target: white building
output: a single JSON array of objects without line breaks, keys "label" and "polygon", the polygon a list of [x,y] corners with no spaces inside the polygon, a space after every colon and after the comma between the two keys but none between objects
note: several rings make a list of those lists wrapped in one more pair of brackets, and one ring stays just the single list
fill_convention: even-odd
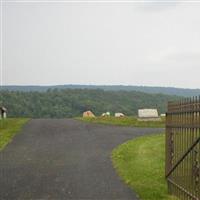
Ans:
[{"label": "white building", "polygon": [[6,118],[7,116],[7,109],[4,107],[0,107],[0,119]]}]

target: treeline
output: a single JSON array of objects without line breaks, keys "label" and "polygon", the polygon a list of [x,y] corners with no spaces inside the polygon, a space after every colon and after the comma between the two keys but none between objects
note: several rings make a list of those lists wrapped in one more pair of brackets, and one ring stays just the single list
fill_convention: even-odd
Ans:
[{"label": "treeline", "polygon": [[67,89],[63,90],[55,89],[50,89],[45,92],[28,92],[10,91],[6,90],[4,91],[0,91],[0,104],[7,108],[9,117],[20,117],[43,118],[57,118],[74,117],[81,116],[84,111],[88,110],[92,110],[96,115],[100,115],[104,112],[109,111],[112,113],[121,112],[127,115],[137,115],[137,110],[140,108],[157,108],[161,114],[162,113],[166,112],[166,105],[169,100],[176,100],[181,97],[158,94],[148,94],[140,92],[132,91],[106,91],[98,89],[93,90],[87,89]]},{"label": "treeline", "polygon": [[1,86],[0,90],[19,91],[30,92],[30,91],[43,92],[47,91],[49,89],[93,89],[93,90],[97,89],[101,89],[105,91],[131,91],[135,91],[153,94],[160,94],[158,93],[169,95],[183,96],[184,97],[199,96],[200,94],[200,89],[194,89],[166,87],[162,87],[144,86],[140,86],[112,85],[62,85],[42,86],[24,86],[11,85],[7,86]]}]

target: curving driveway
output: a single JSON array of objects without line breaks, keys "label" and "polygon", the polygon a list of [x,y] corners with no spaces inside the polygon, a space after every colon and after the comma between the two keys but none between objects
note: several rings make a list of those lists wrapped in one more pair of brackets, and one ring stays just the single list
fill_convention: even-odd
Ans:
[{"label": "curving driveway", "polygon": [[110,200],[114,199],[119,200],[137,199],[133,191],[128,188],[120,179],[113,168],[112,163],[110,158],[112,149],[118,145],[126,141],[135,137],[147,134],[163,132],[163,129],[143,128],[135,128],[99,125],[95,124],[89,124],[71,119],[35,119],[26,124],[21,133],[14,138],[13,142],[8,145],[0,154],[0,200],[16,200],[39,199],[44,200],[48,199],[57,200],[65,200],[69,199],[80,200]]}]

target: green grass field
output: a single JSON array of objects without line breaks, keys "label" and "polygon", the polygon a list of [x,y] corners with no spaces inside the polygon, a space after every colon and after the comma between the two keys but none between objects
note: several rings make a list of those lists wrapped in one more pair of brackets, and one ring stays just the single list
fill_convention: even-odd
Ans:
[{"label": "green grass field", "polygon": [[160,121],[138,121],[136,117],[125,117],[121,118],[111,117],[97,117],[93,118],[87,117],[84,118],[80,117],[81,118],[76,118],[78,119],[87,122],[103,124],[123,126],[143,127],[164,127],[165,125],[165,118],[161,118],[163,119]]},{"label": "green grass field", "polygon": [[12,141],[12,139],[21,129],[24,124],[28,122],[29,119],[21,118],[11,118],[9,119],[1,119],[0,122],[0,150],[2,150],[8,143]]},{"label": "green grass field", "polygon": [[145,136],[137,138],[138,139],[131,140],[119,146],[113,150],[112,155],[113,164],[116,170],[119,175],[139,196],[143,200],[171,200],[176,198],[167,194],[167,187],[164,175],[165,163],[165,143],[164,145],[165,138],[164,134],[158,134],[160,135]]}]

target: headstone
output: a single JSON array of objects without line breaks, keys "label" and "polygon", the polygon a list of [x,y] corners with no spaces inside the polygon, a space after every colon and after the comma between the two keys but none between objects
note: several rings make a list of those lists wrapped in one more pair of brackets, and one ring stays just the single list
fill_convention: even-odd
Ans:
[{"label": "headstone", "polygon": [[91,111],[87,111],[83,113],[83,117],[95,117],[95,116]]},{"label": "headstone", "polygon": [[158,118],[159,116],[158,117],[158,113],[157,109],[139,109],[138,112],[138,117],[141,118]]},{"label": "headstone", "polygon": [[115,117],[123,117],[126,116],[122,113],[115,113]]}]

